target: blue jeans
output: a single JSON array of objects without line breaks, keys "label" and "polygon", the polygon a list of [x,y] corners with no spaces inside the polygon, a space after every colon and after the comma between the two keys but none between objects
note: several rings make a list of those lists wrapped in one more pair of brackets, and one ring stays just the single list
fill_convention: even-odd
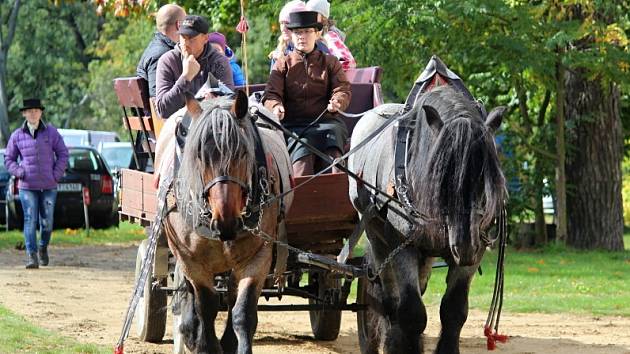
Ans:
[{"label": "blue jeans", "polygon": [[20,189],[19,194],[24,216],[24,236],[26,249],[28,253],[32,253],[37,252],[37,228],[40,227],[40,247],[45,247],[49,244],[53,228],[53,216],[57,193],[57,189],[47,190],[28,190]]}]

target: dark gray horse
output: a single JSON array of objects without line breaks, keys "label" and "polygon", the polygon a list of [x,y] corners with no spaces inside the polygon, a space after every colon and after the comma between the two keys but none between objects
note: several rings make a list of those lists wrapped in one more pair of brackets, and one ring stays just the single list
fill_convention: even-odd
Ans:
[{"label": "dark gray horse", "polygon": [[[374,194],[362,184],[350,179],[350,199],[362,217],[369,217],[366,228],[369,245],[366,255],[371,268],[377,273],[382,268],[375,280],[367,282],[366,293],[358,295],[369,302],[370,310],[361,315],[359,333],[362,353],[377,353],[381,347],[385,353],[419,353],[423,351],[422,334],[427,324],[427,315],[422,299],[435,257],[443,257],[448,264],[447,289],[442,299],[440,310],[442,329],[436,353],[458,353],[460,331],[467,317],[469,286],[482,258],[486,246],[491,242],[485,233],[499,214],[507,195],[504,176],[501,170],[492,134],[501,124],[504,107],[494,109],[484,121],[480,109],[467,97],[448,86],[440,86],[419,96],[412,109],[401,117],[401,122],[413,121],[407,151],[405,173],[407,194],[395,182],[394,152],[398,129],[396,124],[388,125],[380,135],[350,158],[349,168],[380,189],[400,198],[404,193],[410,202],[406,208]],[[388,104],[377,108],[363,117],[354,129],[351,141],[352,148],[357,145],[389,119],[396,119],[403,105]],[[409,238],[414,238],[408,247],[398,247]],[[390,262],[381,266],[397,247]]]}]

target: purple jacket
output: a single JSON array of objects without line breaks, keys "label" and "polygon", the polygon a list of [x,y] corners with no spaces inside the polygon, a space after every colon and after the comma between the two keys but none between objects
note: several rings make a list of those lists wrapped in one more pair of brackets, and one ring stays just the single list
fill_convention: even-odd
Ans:
[{"label": "purple jacket", "polygon": [[[61,136],[55,127],[42,121],[41,120],[34,139],[29,132],[26,122],[12,133],[5,151],[5,165],[9,172],[19,179],[18,189],[39,190],[55,189],[65,171],[69,155],[68,150]],[[20,157],[20,163],[16,162]]]}]

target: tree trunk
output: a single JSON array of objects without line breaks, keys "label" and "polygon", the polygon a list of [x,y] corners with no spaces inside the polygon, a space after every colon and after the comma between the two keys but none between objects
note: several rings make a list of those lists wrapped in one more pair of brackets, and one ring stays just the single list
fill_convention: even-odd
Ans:
[{"label": "tree trunk", "polygon": [[[536,182],[533,193],[534,197],[530,198],[530,202],[533,208],[535,217],[535,234],[533,238],[533,245],[536,246],[541,246],[546,244],[548,239],[544,215],[542,200],[543,188],[542,180]],[[524,88],[522,75],[520,76],[515,85],[519,103],[519,109],[521,113],[523,122],[523,128],[526,134],[530,137],[533,135],[533,131],[529,113],[527,93]],[[527,246],[532,246],[528,244]]]},{"label": "tree trunk", "polygon": [[557,79],[556,108],[556,154],[557,158],[556,171],[556,185],[557,201],[555,211],[557,218],[556,240],[561,243],[565,243],[567,238],[567,217],[566,181],[565,160],[566,156],[565,135],[565,97],[567,96],[565,90],[565,69],[560,62],[557,65]]},{"label": "tree trunk", "polygon": [[614,83],[603,84],[602,81],[589,79],[583,71],[567,71],[565,110],[567,122],[571,122],[573,127],[571,133],[567,135],[570,143],[573,148],[567,159],[567,181],[571,189],[567,196],[567,205],[572,206],[568,211],[568,226],[567,245],[581,249],[590,249],[623,250],[623,213],[621,189],[622,185],[621,163],[623,155],[622,127],[619,111],[619,90]]}]

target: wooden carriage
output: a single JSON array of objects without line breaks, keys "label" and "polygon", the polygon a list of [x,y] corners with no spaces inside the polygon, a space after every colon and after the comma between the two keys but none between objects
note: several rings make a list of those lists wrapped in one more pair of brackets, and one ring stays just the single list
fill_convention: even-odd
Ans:
[{"label": "wooden carriage", "polygon": [[[333,258],[339,254],[345,242],[358,224],[358,216],[348,199],[348,176],[344,173],[331,173],[319,176],[295,191],[293,203],[286,220],[288,242],[291,246],[312,254]],[[156,113],[146,82],[140,77],[114,79],[114,87],[124,114],[123,119],[135,148],[134,157],[136,164],[141,170],[121,170],[119,211],[121,219],[147,226],[154,220],[157,204],[157,192],[153,187],[152,163],[154,156],[156,138],[164,121]],[[278,311],[295,310],[309,310],[314,337],[318,339],[333,340],[339,333],[342,310],[360,310],[364,306],[360,304],[347,304],[352,279],[332,271],[328,268],[300,263],[294,255],[289,254],[287,269],[287,283],[283,289],[271,286],[263,290],[264,297],[298,296],[310,299],[308,305],[259,305],[257,309]],[[160,341],[165,333],[167,296],[175,288],[169,285],[178,282],[174,261],[163,238],[158,242],[153,271],[145,286],[145,293],[136,312],[138,334],[141,339],[147,341]],[[380,82],[382,71],[380,67],[353,69],[346,73],[352,85],[352,99],[347,113],[361,113],[383,103]],[[138,276],[147,247],[146,239],[139,248],[136,273]],[[344,118],[350,133],[356,123],[356,119]],[[250,85],[249,92],[262,91],[265,85]],[[308,274],[308,285],[299,284],[303,274]],[[295,178],[296,186],[309,177]],[[361,263],[362,259],[354,258],[349,262]],[[176,339],[176,347],[180,345]]]}]

